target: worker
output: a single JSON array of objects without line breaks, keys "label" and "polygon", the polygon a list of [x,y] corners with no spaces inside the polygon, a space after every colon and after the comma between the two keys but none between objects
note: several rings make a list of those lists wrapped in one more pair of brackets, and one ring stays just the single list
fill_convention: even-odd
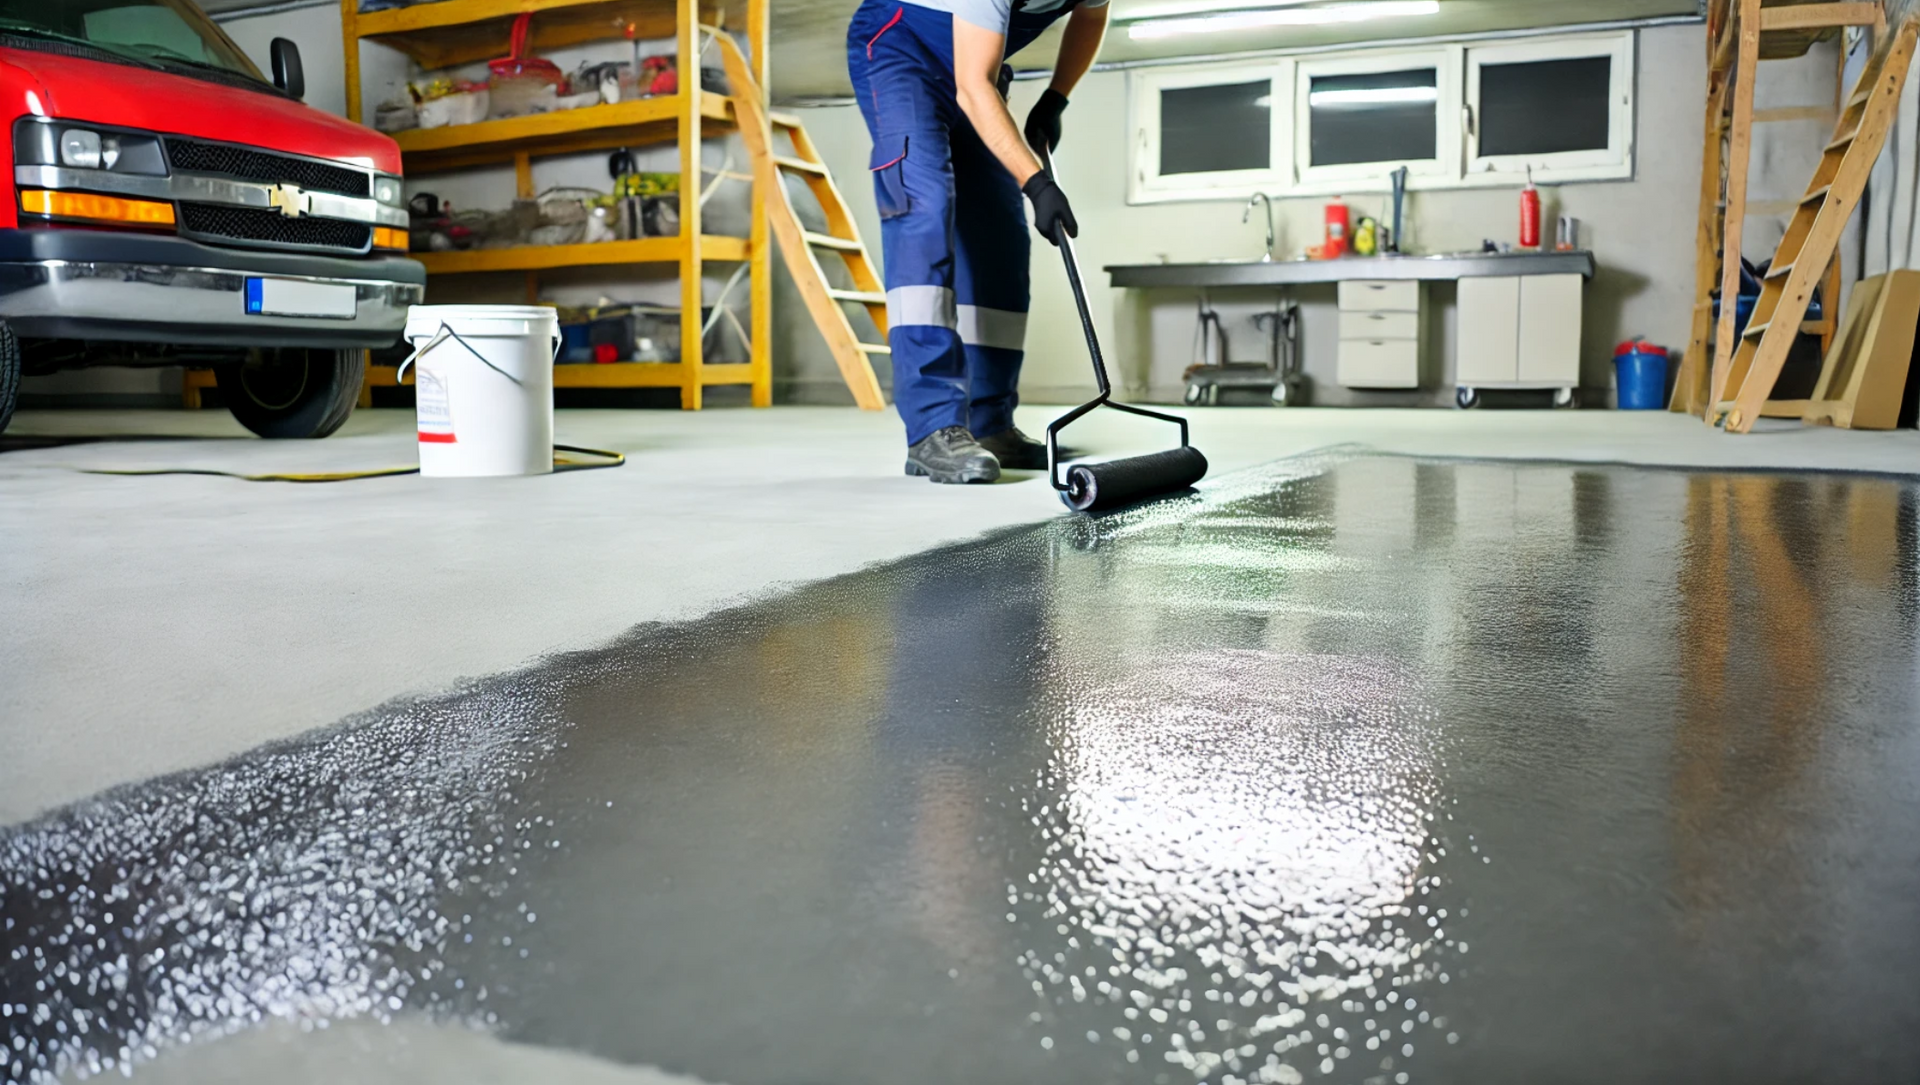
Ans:
[{"label": "worker", "polygon": [[[1032,203],[1034,228],[1056,246],[1061,233],[1077,237],[1077,224],[1066,197],[1029,146],[1057,147],[1069,95],[1098,54],[1107,22],[1106,0],[863,0],[848,29],[849,68],[857,100],[874,141],[870,164],[881,223],[895,402],[907,430],[906,473],[945,483],[994,482],[1002,469],[1045,469],[1046,447],[1018,431],[1013,421],[1029,298],[1029,241],[1021,197]],[[1063,16],[1068,19],[1050,85],[1028,114],[1023,133],[1006,106],[1012,70],[1003,62]]]}]

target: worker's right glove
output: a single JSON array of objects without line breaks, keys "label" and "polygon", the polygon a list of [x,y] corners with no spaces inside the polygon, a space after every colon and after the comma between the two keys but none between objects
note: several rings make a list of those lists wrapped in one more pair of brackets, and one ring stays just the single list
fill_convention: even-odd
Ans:
[{"label": "worker's right glove", "polygon": [[1035,173],[1023,186],[1022,190],[1032,204],[1034,228],[1057,247],[1061,243],[1057,231],[1063,231],[1067,237],[1077,237],[1077,224],[1066,196],[1045,169]]},{"label": "worker's right glove", "polygon": [[1061,115],[1068,104],[1068,99],[1050,86],[1041,95],[1028,114],[1024,127],[1024,135],[1030,146],[1050,152],[1057,149],[1062,135]]}]

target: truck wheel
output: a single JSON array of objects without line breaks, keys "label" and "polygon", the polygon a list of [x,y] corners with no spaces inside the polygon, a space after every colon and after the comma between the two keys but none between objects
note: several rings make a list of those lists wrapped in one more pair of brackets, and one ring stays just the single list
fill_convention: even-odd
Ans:
[{"label": "truck wheel", "polygon": [[360,393],[365,367],[365,351],[358,349],[281,348],[251,350],[244,361],[216,369],[219,390],[235,419],[263,438],[323,438],[337,430],[352,412]]},{"label": "truck wheel", "polygon": [[0,432],[4,431],[9,423],[17,401],[21,376],[22,361],[18,341],[10,326],[0,320]]}]

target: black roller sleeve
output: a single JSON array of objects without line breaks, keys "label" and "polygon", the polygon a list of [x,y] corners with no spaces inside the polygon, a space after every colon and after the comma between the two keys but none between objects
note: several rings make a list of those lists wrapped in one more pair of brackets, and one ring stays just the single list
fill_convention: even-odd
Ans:
[{"label": "black roller sleeve", "polygon": [[1189,446],[1145,455],[1092,464],[1073,465],[1067,469],[1067,490],[1062,493],[1062,500],[1077,511],[1094,512],[1189,488],[1203,478],[1208,468],[1207,459],[1198,449]]}]

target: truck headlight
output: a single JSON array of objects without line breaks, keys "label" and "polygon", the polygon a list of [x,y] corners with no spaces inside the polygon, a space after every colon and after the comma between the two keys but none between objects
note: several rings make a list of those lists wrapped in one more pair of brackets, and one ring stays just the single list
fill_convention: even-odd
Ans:
[{"label": "truck headlight", "polygon": [[[87,129],[70,128],[62,131],[59,140],[59,151],[62,164],[74,168],[96,169],[102,166],[104,149],[102,136],[98,133]],[[114,158],[118,156],[117,142],[113,149]]]},{"label": "truck headlight", "polygon": [[373,183],[374,197],[378,203],[386,206],[398,208],[405,206],[402,182],[400,177],[375,173]]},{"label": "truck headlight", "polygon": [[157,137],[143,133],[99,129],[91,126],[71,126],[30,117],[20,119],[14,126],[14,157],[16,165],[41,165],[73,169],[104,170],[119,174],[166,176],[167,168],[160,141]]}]

